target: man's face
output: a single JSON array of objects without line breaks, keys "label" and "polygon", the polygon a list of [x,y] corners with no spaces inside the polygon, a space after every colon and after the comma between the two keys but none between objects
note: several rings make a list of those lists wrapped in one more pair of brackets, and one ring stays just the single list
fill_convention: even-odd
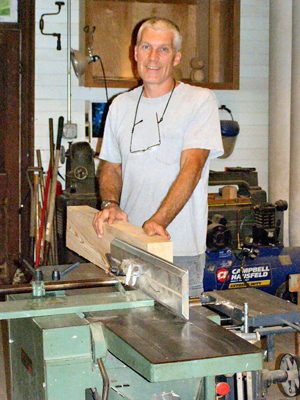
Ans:
[{"label": "man's face", "polygon": [[171,79],[174,67],[179,64],[181,56],[180,52],[175,53],[173,42],[174,35],[172,31],[159,31],[149,28],[145,28],[142,33],[140,44],[135,47],[135,59],[137,62],[137,68],[140,76],[144,83],[153,84],[162,84]]}]

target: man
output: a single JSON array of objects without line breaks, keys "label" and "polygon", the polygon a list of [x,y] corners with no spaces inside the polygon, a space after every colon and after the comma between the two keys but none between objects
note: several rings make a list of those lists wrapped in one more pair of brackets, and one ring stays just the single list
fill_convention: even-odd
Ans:
[{"label": "man", "polygon": [[156,234],[172,240],[174,245],[174,264],[188,269],[190,278],[190,296],[199,297],[203,290],[202,280],[205,262],[207,219],[207,192],[209,169],[209,159],[221,155],[223,151],[217,102],[215,96],[210,90],[195,87],[175,81],[173,77],[173,71],[180,61],[181,36],[178,27],[171,21],[160,18],[151,18],[142,24],[139,30],[134,54],[139,74],[143,81],[143,86],[117,96],[110,108],[106,122],[104,137],[100,157],[104,161],[100,177],[100,194],[102,201],[101,211],[95,215],[93,225],[99,237],[103,236],[103,222],[113,223],[115,219],[128,221],[143,228],[146,233],[151,236]]}]

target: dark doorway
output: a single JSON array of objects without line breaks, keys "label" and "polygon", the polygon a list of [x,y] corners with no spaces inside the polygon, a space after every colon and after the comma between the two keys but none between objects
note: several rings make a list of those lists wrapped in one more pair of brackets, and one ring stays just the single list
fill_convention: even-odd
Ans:
[{"label": "dark doorway", "polygon": [[[0,284],[10,283],[18,265],[19,254],[28,252],[29,209],[30,205],[25,199],[28,188],[26,181],[26,167],[32,163],[34,150],[33,146],[34,140],[34,68],[35,2],[31,0],[19,1],[18,15],[18,23],[0,23],[0,153]],[[23,211],[20,213],[22,203],[24,203]]]},{"label": "dark doorway", "polygon": [[5,30],[0,32],[0,112],[1,116],[0,121],[0,130],[1,134],[0,147],[0,170],[1,174],[0,187],[1,210],[0,229],[1,234],[0,239],[2,244],[0,247],[0,278],[3,284],[10,276],[10,265],[18,259],[20,238],[20,227],[18,210],[20,203],[19,167],[20,147],[20,120],[19,116],[20,104],[19,100],[20,96],[20,30]]}]

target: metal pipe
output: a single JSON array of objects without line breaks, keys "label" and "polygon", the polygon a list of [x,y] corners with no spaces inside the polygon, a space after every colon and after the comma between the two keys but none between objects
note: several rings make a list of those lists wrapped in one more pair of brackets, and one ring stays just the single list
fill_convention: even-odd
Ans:
[{"label": "metal pipe", "polygon": [[249,310],[248,303],[245,302],[244,305],[244,333],[249,333]]},{"label": "metal pipe", "polygon": [[[262,377],[265,387],[268,388],[273,384],[279,383],[283,383],[287,381],[289,377],[288,372],[290,372],[291,371],[280,370],[276,370],[270,371],[266,369],[263,369],[262,372]],[[297,378],[297,375],[296,377],[293,378]]]},{"label": "metal pipe", "polygon": [[254,399],[259,400],[266,400],[264,393],[263,380],[262,376],[262,372],[261,370],[259,371],[254,371],[253,374],[253,383],[254,395]]},{"label": "metal pipe", "polygon": [[[240,208],[238,209],[236,214],[237,216],[236,221],[237,239],[238,244],[237,242],[238,249],[241,249],[240,234],[241,227],[240,220],[240,213],[243,211],[247,210],[251,210],[251,206],[245,206],[247,207]],[[245,218],[244,219],[245,221]],[[245,238],[244,239],[245,241]]]},{"label": "metal pipe", "polygon": [[296,331],[300,332],[300,326],[293,323],[284,319],[280,319],[280,321],[289,326],[295,329]]},{"label": "metal pipe", "polygon": [[[111,278],[107,279],[87,280],[70,281],[62,282],[63,281],[47,282],[44,283],[45,289],[47,291],[68,290],[71,290],[85,288],[105,287],[114,286],[119,282],[116,279]],[[31,293],[33,289],[31,284],[23,284],[19,285],[0,285],[0,295],[4,295],[24,293]]]},{"label": "metal pipe", "polygon": [[108,400],[109,390],[110,385],[108,376],[102,360],[101,358],[98,358],[97,361],[103,381],[103,387],[102,396],[102,400]]},{"label": "metal pipe", "polygon": [[71,0],[68,0],[67,3],[67,78],[68,76],[67,83],[67,122],[71,122],[71,61],[70,57],[71,51]]}]

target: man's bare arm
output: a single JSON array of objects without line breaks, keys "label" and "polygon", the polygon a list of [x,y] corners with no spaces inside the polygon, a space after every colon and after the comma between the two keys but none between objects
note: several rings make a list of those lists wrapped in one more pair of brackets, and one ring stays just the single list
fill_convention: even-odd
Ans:
[{"label": "man's bare arm", "polygon": [[[99,183],[100,189],[100,194],[101,200],[113,200],[119,203],[121,194],[122,186],[122,171],[121,164],[111,163],[107,161],[103,161],[100,173]],[[111,225],[115,220],[115,219],[128,221],[128,219],[126,214],[121,210],[117,204],[111,203],[101,211],[96,214],[93,222],[93,226],[99,238],[101,238],[103,234],[103,224],[106,220]]]},{"label": "man's bare arm", "polygon": [[151,236],[155,234],[168,238],[170,238],[166,228],[177,215],[188,201],[199,181],[201,179],[202,171],[209,154],[209,150],[201,149],[190,149],[188,150],[184,150],[181,155],[180,166],[180,171],[156,213],[148,220],[144,223],[143,228],[146,233]]},{"label": "man's bare arm", "polygon": [[113,163],[106,161],[102,161],[102,165],[100,171],[99,183],[100,189],[100,194],[101,200],[114,200],[119,202],[121,194],[122,186],[122,168],[120,163]]}]

